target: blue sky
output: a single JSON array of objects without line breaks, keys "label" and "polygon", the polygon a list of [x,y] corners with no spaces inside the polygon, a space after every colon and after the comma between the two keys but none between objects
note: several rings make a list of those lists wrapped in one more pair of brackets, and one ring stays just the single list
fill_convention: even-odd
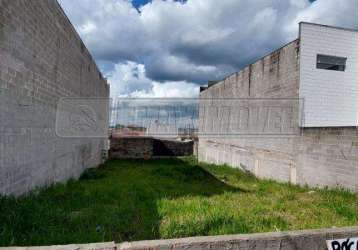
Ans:
[{"label": "blue sky", "polygon": [[[143,6],[152,1],[153,0],[133,0],[131,1],[133,6],[138,9],[142,6]],[[188,0],[173,0],[175,1],[183,3],[184,3]],[[312,1],[316,1],[314,0],[309,0]]]},{"label": "blue sky", "polygon": [[133,0],[132,3],[134,7],[138,8],[146,4],[152,0]]},{"label": "blue sky", "polygon": [[165,0],[132,0],[58,0],[111,85],[111,97],[126,96],[149,97],[193,97],[198,95],[199,86],[204,84],[209,80],[219,80],[231,73],[235,72],[264,55],[290,41],[298,37],[298,22],[303,21],[353,28],[358,28],[358,20],[356,16],[358,6],[355,0],[276,0],[272,1],[264,0]]}]

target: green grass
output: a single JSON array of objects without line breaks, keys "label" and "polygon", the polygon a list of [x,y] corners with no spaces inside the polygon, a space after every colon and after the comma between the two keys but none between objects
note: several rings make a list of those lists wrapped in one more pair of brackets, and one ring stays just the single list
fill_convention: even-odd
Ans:
[{"label": "green grass", "polygon": [[269,181],[259,180],[250,175],[229,167],[203,164],[197,165],[194,159],[186,159],[167,159],[143,161],[128,160],[110,161],[100,168],[89,170],[83,174],[80,180],[57,185],[34,192],[27,196],[18,198],[0,198],[0,245],[44,245],[112,241],[118,242],[148,239],[167,238],[190,236],[259,232],[358,225],[358,194],[353,194],[343,190],[315,190]]}]

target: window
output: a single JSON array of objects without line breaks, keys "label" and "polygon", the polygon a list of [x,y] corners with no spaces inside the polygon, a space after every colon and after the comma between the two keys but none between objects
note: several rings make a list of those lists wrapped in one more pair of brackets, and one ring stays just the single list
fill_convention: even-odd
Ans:
[{"label": "window", "polygon": [[342,57],[330,56],[326,55],[322,55],[318,54],[317,57],[317,69],[333,70],[340,71],[345,71],[347,58]]}]

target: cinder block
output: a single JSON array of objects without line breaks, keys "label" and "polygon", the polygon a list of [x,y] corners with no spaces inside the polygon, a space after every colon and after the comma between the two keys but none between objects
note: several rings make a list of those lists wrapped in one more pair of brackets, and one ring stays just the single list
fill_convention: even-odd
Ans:
[{"label": "cinder block", "polygon": [[[77,178],[86,167],[93,167],[101,163],[101,152],[106,144],[106,138],[62,138],[57,136],[55,132],[56,112],[57,101],[62,97],[109,97],[109,87],[105,79],[100,77],[100,73],[86,48],[81,46],[82,42],[60,7],[56,0],[42,1],[0,1],[0,24],[5,27],[1,29],[0,56],[0,155],[0,194],[11,195],[17,195],[22,194],[36,187],[50,184],[59,181],[65,181],[71,178]],[[87,70],[88,65],[92,65],[90,71]]]}]

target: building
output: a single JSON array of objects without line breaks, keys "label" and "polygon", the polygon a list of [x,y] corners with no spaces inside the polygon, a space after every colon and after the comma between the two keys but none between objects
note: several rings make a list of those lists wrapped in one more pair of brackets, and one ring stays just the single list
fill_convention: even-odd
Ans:
[{"label": "building", "polygon": [[[0,1],[0,195],[20,195],[38,187],[44,186],[78,177],[86,168],[98,166],[102,161],[103,150],[107,149],[107,138],[83,133],[86,129],[90,128],[98,132],[99,124],[104,125],[100,128],[108,131],[108,108],[109,86],[98,69],[92,57],[56,0],[40,1],[18,0],[20,1]],[[74,127],[65,127],[70,123]],[[86,113],[86,118],[80,115]]]},{"label": "building", "polygon": [[[309,23],[300,23],[299,35],[297,39],[238,72],[227,77],[223,80],[201,89],[200,98],[199,133],[199,160],[215,163],[225,163],[235,167],[241,167],[259,177],[275,179],[280,181],[317,186],[342,187],[357,191],[358,185],[358,31]],[[258,113],[260,108],[269,112]],[[269,124],[269,130],[262,129]],[[242,126],[243,121],[250,126]]]}]

